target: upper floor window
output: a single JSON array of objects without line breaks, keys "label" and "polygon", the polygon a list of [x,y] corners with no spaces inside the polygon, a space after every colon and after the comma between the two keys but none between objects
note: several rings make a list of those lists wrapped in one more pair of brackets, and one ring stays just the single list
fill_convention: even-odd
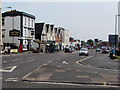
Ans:
[{"label": "upper floor window", "polygon": [[31,25],[33,28],[33,19]]},{"label": "upper floor window", "polygon": [[27,21],[26,16],[25,18],[25,26],[27,23],[26,24]]},{"label": "upper floor window", "polygon": [[2,17],[2,26],[6,25],[5,24],[5,17]]},{"label": "upper floor window", "polygon": [[28,18],[28,26],[30,26],[30,18]]}]

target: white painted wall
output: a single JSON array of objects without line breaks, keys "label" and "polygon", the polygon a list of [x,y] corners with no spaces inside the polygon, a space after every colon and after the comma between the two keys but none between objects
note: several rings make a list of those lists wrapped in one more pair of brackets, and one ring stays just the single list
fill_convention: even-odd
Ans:
[{"label": "white painted wall", "polygon": [[[5,25],[1,28],[4,29],[5,29],[5,37],[3,38],[3,42],[4,42],[8,43],[6,42],[13,43],[13,39],[14,39],[14,43],[16,43],[17,47],[19,45],[19,41],[17,40],[21,37],[14,37],[14,38],[9,36],[9,31],[15,29],[20,30],[20,16],[12,17],[9,16],[5,17]],[[13,24],[14,22],[14,26],[13,28]]]},{"label": "white painted wall", "polygon": [[69,31],[67,30],[63,30],[63,36],[62,41],[64,42],[62,42],[64,46],[69,45]]}]

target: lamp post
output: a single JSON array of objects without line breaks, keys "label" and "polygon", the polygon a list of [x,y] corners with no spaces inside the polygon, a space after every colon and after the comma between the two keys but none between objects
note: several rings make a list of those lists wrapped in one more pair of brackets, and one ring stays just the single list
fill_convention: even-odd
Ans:
[{"label": "lamp post", "polygon": [[[117,37],[116,39],[117,33],[116,35],[118,26],[117,23],[118,25],[118,18],[116,17],[120,16],[119,14],[117,15],[115,15],[115,51],[117,46],[117,40],[116,42]],[[116,52],[115,53],[116,55]]]}]

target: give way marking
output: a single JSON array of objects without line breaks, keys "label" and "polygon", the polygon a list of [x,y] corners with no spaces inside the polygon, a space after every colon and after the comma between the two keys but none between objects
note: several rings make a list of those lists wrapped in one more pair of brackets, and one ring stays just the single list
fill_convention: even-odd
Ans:
[{"label": "give way marking", "polygon": [[0,72],[11,72],[17,68],[17,66],[12,66],[8,67],[5,68],[1,69],[0,68]]}]

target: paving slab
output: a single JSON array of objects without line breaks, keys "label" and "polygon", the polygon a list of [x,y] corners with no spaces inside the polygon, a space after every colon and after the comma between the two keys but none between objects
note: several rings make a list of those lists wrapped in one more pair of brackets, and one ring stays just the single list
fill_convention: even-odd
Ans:
[{"label": "paving slab", "polygon": [[91,84],[89,83],[94,84],[92,83],[97,84],[99,83],[104,84],[118,84],[116,85],[120,84],[118,82],[118,77],[117,79],[116,75],[112,75],[105,73],[95,73],[84,71],[80,69],[81,70],[77,69],[78,70],[74,69],[69,69],[61,67],[54,66],[50,65],[45,65],[41,67],[36,69],[30,74],[22,79],[23,81],[36,82],[52,82],[50,81],[55,82],[65,82],[80,83],[87,83]]}]

